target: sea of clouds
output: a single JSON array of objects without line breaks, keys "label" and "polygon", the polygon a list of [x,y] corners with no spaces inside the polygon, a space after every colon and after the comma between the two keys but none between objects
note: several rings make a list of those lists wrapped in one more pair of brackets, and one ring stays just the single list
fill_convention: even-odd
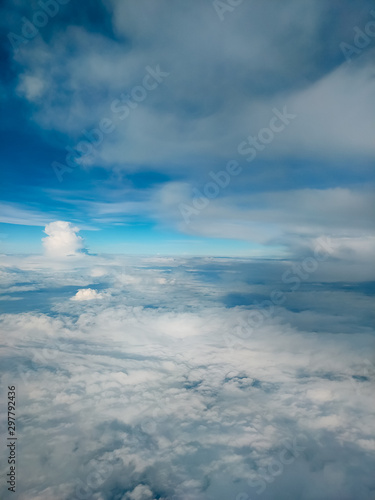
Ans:
[{"label": "sea of clouds", "polygon": [[[262,499],[345,500],[374,498],[375,432],[373,389],[374,373],[374,348],[372,282],[355,283],[348,273],[345,283],[337,279],[337,258],[323,262],[295,292],[280,278],[292,262],[242,259],[96,256],[81,253],[79,241],[62,239],[61,247],[67,251],[51,256],[52,238],[62,238],[57,226],[48,229],[44,256],[2,256],[1,329],[4,333],[1,349],[2,402],[6,399],[6,386],[17,386],[17,500],[64,500],[89,499],[102,500],[195,499],[235,500]],[[287,301],[269,311],[260,306],[276,286],[284,291]],[[248,321],[250,311],[260,311],[264,318],[256,327]],[[1,432],[6,431],[5,405],[1,408]]]}]

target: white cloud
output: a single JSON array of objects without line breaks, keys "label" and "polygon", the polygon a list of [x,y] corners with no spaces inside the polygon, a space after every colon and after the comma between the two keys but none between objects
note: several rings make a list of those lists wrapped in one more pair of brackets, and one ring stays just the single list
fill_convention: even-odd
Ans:
[{"label": "white cloud", "polygon": [[73,226],[71,223],[63,221],[58,221],[48,224],[45,228],[45,232],[48,236],[42,239],[45,250],[47,256],[54,258],[73,256],[77,256],[83,250],[84,246],[82,237],[81,237],[76,234],[79,230],[79,228]]},{"label": "white cloud", "polygon": [[[327,489],[332,478],[323,468],[330,463],[346,480],[341,487],[353,495],[368,472],[371,461],[365,457],[371,450],[369,438],[374,429],[370,383],[353,380],[363,360],[358,346],[370,341],[369,336],[357,334],[353,340],[338,336],[334,342],[329,334],[313,336],[308,332],[298,332],[286,325],[266,323],[238,345],[228,349],[225,342],[226,334],[234,332],[244,310],[217,308],[196,309],[188,313],[174,313],[174,323],[167,329],[172,314],[163,310],[120,306],[84,311],[74,323],[66,314],[56,319],[32,314],[3,316],[2,320],[15,348],[22,342],[24,356],[31,360],[33,368],[20,378],[13,376],[21,399],[28,408],[27,428],[23,428],[23,456],[26,478],[22,483],[21,499],[27,498],[27,492],[33,491],[36,499],[47,486],[64,490],[64,498],[74,498],[74,491],[81,482],[104,499],[117,488],[118,497],[130,500],[195,498],[199,500],[233,498],[243,490],[252,497],[256,490],[247,484],[261,467],[268,468],[283,450],[285,440],[291,445],[297,435],[297,445],[306,449],[268,483],[264,498],[285,498],[278,491],[290,492],[291,483],[296,489],[298,498],[305,500],[323,500],[315,486],[318,481]],[[95,488],[96,481],[87,479],[94,468],[89,464],[93,457],[100,463],[112,468],[111,474]],[[288,474],[303,467],[304,486],[292,482]],[[171,329],[178,331],[182,326],[191,332],[177,339]],[[42,466],[35,456],[41,459],[47,454],[50,460]],[[23,361],[15,359],[15,367],[22,367]],[[358,499],[367,499],[365,489]]]},{"label": "white cloud", "polygon": [[74,297],[71,298],[71,300],[80,301],[86,301],[96,299],[102,299],[104,294],[98,293],[96,290],[89,288],[86,289],[82,289],[78,290]]},{"label": "white cloud", "polygon": [[[112,259],[105,268],[104,259],[86,262],[74,272],[39,271],[37,275],[18,272],[18,280],[64,285],[88,279],[111,286],[111,300],[88,300],[77,303],[77,296],[54,297],[53,314],[36,312],[1,315],[1,328],[8,333],[1,361],[6,377],[16,384],[19,398],[27,410],[27,419],[19,418],[25,479],[20,483],[20,499],[39,498],[73,499],[85,494],[105,500],[115,496],[128,500],[234,499],[242,491],[251,497],[257,492],[247,482],[263,467],[267,470],[283,450],[285,438],[290,445],[295,440],[306,449],[267,484],[263,499],[289,498],[292,486],[296,499],[319,500],[349,496],[363,500],[369,500],[372,483],[364,478],[370,477],[373,430],[371,386],[374,376],[371,348],[373,341],[371,329],[359,326],[372,308],[367,296],[349,291],[325,293],[321,288],[303,302],[303,288],[289,305],[297,307],[296,317],[311,314],[299,329],[291,316],[287,318],[289,324],[277,316],[265,321],[249,335],[238,335],[238,325],[247,319],[248,309],[241,307],[224,307],[220,301],[229,292],[247,293],[257,297],[264,288],[253,284],[264,271],[250,262],[223,261],[216,259],[159,259],[136,259],[132,267],[125,258]],[[82,299],[103,295],[87,285],[78,292]],[[271,266],[274,283],[277,273],[274,261]],[[107,467],[108,473],[101,472],[98,480],[95,472]],[[344,311],[337,322],[336,307]],[[342,330],[345,322],[350,329],[351,335]],[[323,325],[322,333],[315,332],[318,323]],[[14,287],[12,275],[4,278]],[[91,272],[99,267],[108,272]],[[199,279],[199,269],[205,272]]]},{"label": "white cloud", "polygon": [[[374,209],[374,192],[370,189],[333,188],[329,189],[294,189],[278,191],[267,191],[248,193],[237,193],[228,187],[222,189],[216,199],[202,198],[193,192],[193,188],[198,188],[203,194],[204,182],[199,186],[178,182],[169,182],[154,192],[150,205],[155,219],[161,224],[167,222],[178,230],[187,234],[215,238],[233,238],[276,248],[276,252],[282,252],[282,246],[296,257],[300,247],[312,247],[314,242],[322,235],[327,235],[334,240],[335,254],[339,259],[370,263],[375,245],[373,215]],[[197,211],[196,206],[204,207]],[[185,213],[179,208],[183,205]],[[246,177],[246,171],[240,174]]]}]

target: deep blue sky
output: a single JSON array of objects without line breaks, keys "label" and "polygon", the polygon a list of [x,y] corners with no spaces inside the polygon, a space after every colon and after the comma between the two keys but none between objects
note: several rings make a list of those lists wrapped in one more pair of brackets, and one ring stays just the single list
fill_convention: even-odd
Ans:
[{"label": "deep blue sky", "polygon": [[[368,237],[371,226],[374,113],[373,64],[374,37],[356,40],[358,29],[365,30],[373,19],[371,1],[289,1],[247,2],[221,13],[212,1],[137,2],[95,1],[83,5],[72,0],[47,18],[37,35],[22,43],[22,29],[26,34],[24,18],[43,23],[39,2],[3,2],[1,12],[1,71],[0,98],[3,111],[0,134],[2,171],[0,240],[4,253],[42,252],[43,227],[54,221],[67,221],[79,228],[89,252],[233,255],[285,255],[323,235],[359,242]],[[66,164],[67,147],[75,149],[87,132],[99,126],[103,119],[112,119],[112,128],[92,155],[86,155],[58,179],[51,164]],[[250,136],[257,136],[284,107],[294,118],[271,137],[266,133],[255,159],[249,163],[237,147]],[[242,171],[230,177],[229,186],[215,188],[214,197],[203,209],[194,209],[198,189],[201,193],[212,179],[209,173],[221,171],[234,159]],[[349,59],[347,44],[356,50]],[[159,66],[162,77],[151,77]]]}]

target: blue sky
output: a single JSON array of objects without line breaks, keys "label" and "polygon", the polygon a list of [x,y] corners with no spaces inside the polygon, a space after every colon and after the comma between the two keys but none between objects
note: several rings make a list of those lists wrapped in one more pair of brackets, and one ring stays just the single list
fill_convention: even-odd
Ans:
[{"label": "blue sky", "polygon": [[[24,253],[25,245],[34,253],[42,253],[43,228],[52,221],[67,221],[80,228],[91,253],[152,253],[243,256],[267,255],[282,256],[295,251],[292,242],[298,237],[310,242],[320,234],[361,239],[371,230],[373,139],[373,35],[356,41],[357,29],[364,30],[373,19],[371,2],[251,2],[224,9],[214,2],[195,2],[188,9],[184,2],[120,2],[110,0],[92,3],[84,8],[72,1],[59,5],[54,16],[36,17],[41,8],[37,2],[2,2],[1,74],[0,100],[4,110],[1,139],[2,184],[1,189],[1,243],[4,253]],[[211,174],[223,171],[230,160],[238,162],[241,173],[231,176],[228,186],[213,188],[206,207],[197,211],[193,204],[212,180]],[[239,151],[240,144],[260,135],[254,160]],[[274,121],[277,132],[267,132],[276,110],[295,116],[286,123]],[[16,38],[28,33],[24,18],[44,24],[33,37]],[[326,217],[316,217],[315,208],[326,211]],[[95,149],[86,140],[100,140]],[[73,164],[66,164],[69,147]],[[102,127],[101,137],[91,130]],[[355,219],[361,216],[361,231]],[[58,162],[58,176],[53,169]]]}]

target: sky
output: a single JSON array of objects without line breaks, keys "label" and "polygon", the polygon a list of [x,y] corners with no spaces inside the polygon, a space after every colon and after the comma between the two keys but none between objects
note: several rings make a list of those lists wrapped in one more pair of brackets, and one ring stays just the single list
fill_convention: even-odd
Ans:
[{"label": "sky", "polygon": [[2,1],[1,79],[2,130],[1,243],[4,253],[24,253],[26,244],[29,252],[40,253],[44,226],[55,221],[67,221],[80,228],[90,252],[145,254],[152,252],[171,255],[264,256],[284,256],[293,253],[296,238],[304,245],[323,232],[339,239],[348,238],[347,247],[360,243],[373,227],[370,213],[373,206],[373,136],[374,88],[373,83],[374,15],[372,2],[339,1],[233,2],[191,1],[188,7],[184,1],[92,1],[88,7],[67,0],[41,8],[38,2]]},{"label": "sky", "polygon": [[[0,453],[0,498],[27,500],[374,500],[375,437],[374,220],[375,5],[369,0],[90,0],[2,0],[0,7],[0,163],[0,400],[4,403],[15,386],[16,430],[15,486],[5,481],[11,465],[3,438]],[[0,434],[8,438],[6,404],[0,406]]]}]

